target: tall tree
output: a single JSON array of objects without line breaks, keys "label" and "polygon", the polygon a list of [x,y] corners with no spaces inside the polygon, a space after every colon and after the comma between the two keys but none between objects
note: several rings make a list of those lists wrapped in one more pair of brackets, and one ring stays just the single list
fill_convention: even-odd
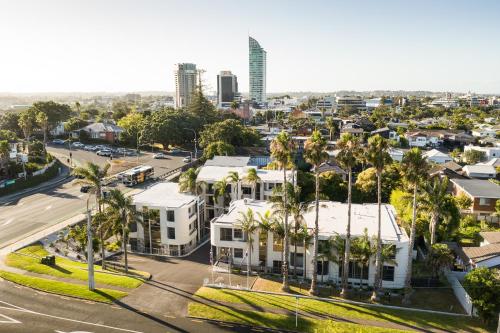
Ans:
[{"label": "tall tree", "polygon": [[331,117],[327,117],[325,121],[325,125],[329,132],[329,140],[332,141],[335,135],[338,131],[338,125],[334,118],[330,116]]},{"label": "tall tree", "polygon": [[235,190],[235,199],[238,200],[239,198],[239,184],[241,180],[241,179],[238,172],[236,171],[230,171],[226,179],[234,186]]},{"label": "tall tree", "polygon": [[246,212],[240,212],[240,218],[236,221],[246,235],[247,249],[247,272],[250,273],[251,271],[251,266],[254,236],[254,232],[258,229],[258,224],[253,211],[250,207]]},{"label": "tall tree", "polygon": [[[78,183],[90,186],[89,193],[95,194],[96,206],[99,213],[103,212],[102,211],[102,179],[106,177],[111,164],[108,163],[102,168],[98,165],[89,162],[85,167],[78,167],[73,170],[73,175],[81,177],[82,178],[77,180],[77,184]],[[103,228],[99,226],[98,229],[101,246],[102,268],[105,269],[105,255],[104,236],[102,232]]]},{"label": "tall tree", "polygon": [[19,117],[18,122],[19,127],[22,129],[25,140],[29,140],[29,139],[36,124],[36,111],[32,108],[30,108],[20,113]]},{"label": "tall tree", "polygon": [[[328,160],[328,155],[326,152],[326,141],[318,130],[314,130],[312,134],[306,141],[304,145],[304,156],[307,162],[314,166],[315,178],[315,224],[313,246],[313,267],[316,267],[317,263],[318,253],[319,231],[319,211],[320,181],[319,174],[320,176],[319,168],[322,163]],[[314,269],[309,293],[312,295],[318,295],[317,284],[317,273]]]},{"label": "tall tree", "polygon": [[442,180],[438,177],[434,177],[431,181],[426,184],[424,188],[424,192],[422,198],[422,207],[430,213],[430,221],[429,226],[430,238],[430,242],[431,246],[435,244],[436,239],[436,229],[439,222],[439,219],[449,212],[447,208],[446,202],[450,195],[447,193],[448,187],[448,178],[445,176]]},{"label": "tall tree", "polygon": [[419,185],[420,185],[426,176],[429,166],[426,160],[422,155],[421,150],[417,148],[413,148],[404,154],[402,161],[402,174],[408,184],[413,190],[412,222],[411,224],[410,239],[408,253],[408,262],[405,281],[405,288],[403,302],[405,304],[410,304],[411,300],[410,299],[412,289],[411,284],[412,268],[413,250],[415,238],[416,228],[417,202],[417,197]]},{"label": "tall tree", "polygon": [[36,121],[38,125],[42,130],[43,134],[43,142],[45,146],[47,142],[48,128],[49,130],[49,123],[48,118],[46,114],[42,112],[38,112],[36,116]]},{"label": "tall tree", "polygon": [[180,177],[179,178],[179,191],[182,192],[188,192],[194,195],[196,195],[200,193],[200,185],[204,182],[201,182],[197,181],[197,177],[200,169],[190,168],[189,169],[182,173]]},{"label": "tall tree", "polygon": [[360,264],[360,287],[362,290],[362,284],[364,267],[368,266],[370,259],[375,252],[371,245],[370,238],[368,234],[367,228],[365,228],[362,236],[357,237],[353,239],[352,244],[352,256],[354,260]]},{"label": "tall tree", "polygon": [[340,140],[337,143],[337,149],[339,149],[336,159],[340,166],[348,171],[348,193],[347,197],[348,207],[345,246],[344,258],[342,262],[343,267],[342,274],[342,287],[341,296],[346,296],[348,288],[348,276],[351,241],[351,217],[352,195],[352,169],[358,162],[362,154],[362,152],[359,139],[355,136],[349,133],[348,133],[341,136]]},{"label": "tall tree", "polygon": [[220,180],[215,182],[213,186],[214,191],[215,195],[215,200],[216,204],[218,204],[222,198],[222,213],[223,213],[226,207],[226,202],[229,196],[229,192],[228,189],[229,185],[226,179],[227,178],[224,178]]},{"label": "tall tree", "polygon": [[373,166],[376,170],[377,182],[377,192],[378,214],[377,218],[378,222],[377,229],[377,239],[376,268],[374,286],[374,290],[371,299],[374,300],[379,300],[378,294],[382,286],[382,279],[381,275],[383,263],[381,258],[382,252],[381,225],[381,203],[382,199],[381,190],[381,182],[382,174],[385,165],[391,162],[391,158],[388,152],[389,146],[389,142],[378,134],[369,138],[365,156],[367,162]]},{"label": "tall tree", "polygon": [[112,189],[109,194],[105,201],[109,206],[113,210],[116,212],[120,219],[121,224],[122,244],[124,255],[125,268],[125,272],[128,273],[128,252],[127,248],[129,227],[132,222],[136,219],[137,214],[133,205],[132,199],[130,196],[126,197],[120,190],[116,189]]},{"label": "tall tree", "polygon": [[255,168],[251,168],[243,178],[243,182],[252,186],[252,194],[254,199],[259,200],[260,200],[260,198],[256,198],[256,187],[259,181],[261,180]]},{"label": "tall tree", "polygon": [[289,292],[288,270],[289,250],[288,227],[288,218],[287,195],[286,187],[288,182],[287,177],[287,166],[291,161],[294,148],[294,144],[290,135],[283,130],[271,143],[270,149],[272,158],[279,163],[280,166],[283,170],[283,182],[282,186],[283,190],[284,210],[283,218],[285,226],[284,239],[283,279],[282,290],[286,292]]}]

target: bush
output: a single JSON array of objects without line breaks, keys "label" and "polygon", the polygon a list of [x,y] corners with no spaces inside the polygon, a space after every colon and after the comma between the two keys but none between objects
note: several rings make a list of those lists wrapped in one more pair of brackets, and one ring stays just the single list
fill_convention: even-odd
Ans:
[{"label": "bush", "polygon": [[468,293],[472,299],[473,304],[477,310],[479,315],[485,322],[490,323],[497,318],[500,310],[500,281],[497,270],[491,270],[485,267],[481,267],[473,270],[466,275],[463,284]]},{"label": "bush", "polygon": [[26,180],[22,178],[16,180],[15,184],[7,186],[3,188],[0,188],[0,195],[12,194],[12,193],[38,185],[55,177],[58,175],[58,171],[61,166],[60,162],[55,162],[52,167],[48,168],[44,174],[31,177],[27,178]]}]

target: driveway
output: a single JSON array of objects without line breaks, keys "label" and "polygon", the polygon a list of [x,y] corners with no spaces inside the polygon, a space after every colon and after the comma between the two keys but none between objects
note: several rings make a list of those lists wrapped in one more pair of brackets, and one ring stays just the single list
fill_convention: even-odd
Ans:
[{"label": "driveway", "polygon": [[[120,301],[136,309],[150,313],[156,313],[164,316],[183,317],[187,315],[187,304],[192,299],[192,295],[203,285],[204,279],[211,280],[211,268],[209,264],[209,259],[210,243],[208,242],[188,257],[182,258],[171,258],[159,257],[153,258],[144,256],[132,255],[129,256],[129,265],[135,269],[150,272],[152,275],[152,280],[145,283],[139,288],[134,290],[126,297]],[[246,283],[246,278],[243,276],[237,276],[233,274],[231,280],[233,285]],[[220,274],[216,274],[216,278],[223,279],[227,284],[227,273],[224,278]]]}]

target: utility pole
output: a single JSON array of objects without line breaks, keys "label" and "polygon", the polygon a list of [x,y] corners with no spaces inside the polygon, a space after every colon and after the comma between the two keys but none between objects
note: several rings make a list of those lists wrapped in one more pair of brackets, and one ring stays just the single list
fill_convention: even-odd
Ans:
[{"label": "utility pole", "polygon": [[197,152],[197,134],[195,130],[190,128],[184,128],[185,130],[189,130],[193,132],[194,134],[194,157],[196,160],[198,155]]}]

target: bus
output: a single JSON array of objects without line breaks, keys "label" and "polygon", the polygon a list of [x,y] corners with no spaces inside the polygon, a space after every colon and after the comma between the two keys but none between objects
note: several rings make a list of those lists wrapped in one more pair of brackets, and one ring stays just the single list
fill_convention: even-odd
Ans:
[{"label": "bus", "polygon": [[122,183],[126,186],[133,186],[142,183],[147,180],[151,178],[154,174],[154,168],[151,166],[144,165],[142,166],[138,166],[121,173],[120,176]]}]

